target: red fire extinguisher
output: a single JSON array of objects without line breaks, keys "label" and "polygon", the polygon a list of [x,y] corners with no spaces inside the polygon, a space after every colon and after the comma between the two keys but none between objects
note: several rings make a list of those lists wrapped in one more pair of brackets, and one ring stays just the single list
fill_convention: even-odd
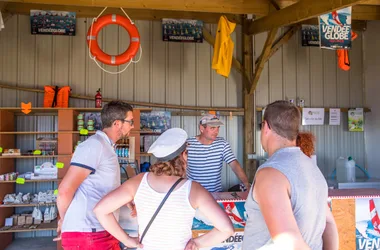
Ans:
[{"label": "red fire extinguisher", "polygon": [[99,88],[96,95],[95,96],[95,108],[102,108],[102,97],[100,88]]}]

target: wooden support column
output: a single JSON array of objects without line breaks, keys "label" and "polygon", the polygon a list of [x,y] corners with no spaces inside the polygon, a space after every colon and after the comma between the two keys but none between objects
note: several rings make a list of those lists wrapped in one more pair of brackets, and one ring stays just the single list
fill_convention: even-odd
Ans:
[{"label": "wooden support column", "polygon": [[[252,182],[256,171],[256,165],[254,160],[248,159],[248,155],[255,152],[254,148],[255,138],[254,130],[255,126],[255,119],[254,96],[252,93],[250,94],[248,89],[251,84],[253,73],[253,36],[243,34],[243,66],[245,74],[248,78],[243,78],[244,98],[244,162],[243,166],[249,181]],[[252,21],[244,19],[243,22],[243,26],[247,25]]]},{"label": "wooden support column", "polygon": [[256,88],[257,85],[262,71],[266,62],[269,57],[272,47],[272,45],[275,39],[278,29],[279,28],[274,28],[269,32],[260,58],[257,64],[257,68],[255,69],[255,73],[252,81],[250,85],[247,89],[248,89],[248,93],[252,94]]},{"label": "wooden support column", "polygon": [[252,35],[256,34],[284,26],[290,25],[304,21],[314,17],[320,16],[322,14],[328,13],[332,11],[356,5],[367,1],[363,0],[322,0],[316,1],[304,0],[300,0],[294,4],[282,9],[269,14],[268,15],[253,22],[244,32]]}]

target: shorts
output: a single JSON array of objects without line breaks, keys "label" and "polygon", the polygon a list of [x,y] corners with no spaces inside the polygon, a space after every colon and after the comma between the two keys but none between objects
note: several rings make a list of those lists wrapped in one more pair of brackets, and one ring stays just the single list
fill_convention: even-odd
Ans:
[{"label": "shorts", "polygon": [[61,239],[62,243],[63,250],[95,250],[93,249],[100,250],[120,250],[119,242],[116,238],[111,235],[106,231],[100,232],[66,232],[62,233]]}]

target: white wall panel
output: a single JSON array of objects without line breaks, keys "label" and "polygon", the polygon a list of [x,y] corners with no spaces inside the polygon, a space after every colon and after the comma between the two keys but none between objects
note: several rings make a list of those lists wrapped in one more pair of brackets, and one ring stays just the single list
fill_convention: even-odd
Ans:
[{"label": "white wall panel", "polygon": [[380,86],[379,82],[380,76],[380,48],[379,44],[380,38],[380,21],[372,21],[368,23],[368,28],[363,37],[364,57],[364,72],[366,88],[365,89],[365,101],[368,106],[372,108],[372,112],[366,115],[365,126],[366,159],[366,164],[372,177],[380,178],[380,156],[379,152],[380,130],[380,100],[379,96],[380,90]]},{"label": "white wall panel", "polygon": [[[338,107],[342,108],[355,107],[363,107],[363,90],[364,86],[363,77],[362,32],[353,43],[353,47],[350,51],[351,69],[348,73],[337,67],[336,51],[324,50],[313,47],[302,47],[300,40],[300,30],[265,64],[255,95],[257,106],[264,106],[273,101],[281,99],[305,99],[305,107]],[[325,176],[329,175],[335,166],[335,159],[341,155],[346,156],[352,155],[359,165],[364,165],[365,147],[363,133],[352,133],[347,131],[347,114],[342,113],[341,126],[328,126],[328,115],[326,115],[324,126],[302,126],[301,130],[311,131],[316,137],[317,144],[316,149],[318,164]],[[254,39],[255,59],[259,56],[266,38],[266,34],[259,34]],[[257,130],[256,143],[256,152],[261,157],[265,156],[260,144],[260,132]]]},{"label": "white wall panel", "polygon": [[[185,43],[168,43],[162,41],[161,22],[135,21],[140,33],[143,52],[140,62],[129,66],[122,74],[112,75],[104,73],[88,56],[88,48],[86,44],[86,35],[93,19],[78,18],[76,37],[42,36],[30,35],[29,18],[24,16],[14,16],[6,23],[6,29],[0,32],[0,80],[15,85],[42,89],[44,85],[69,85],[76,94],[95,96],[97,88],[102,88],[103,97],[109,98],[160,103],[206,106],[227,106],[242,107],[243,103],[241,75],[233,69],[228,79],[217,74],[211,68],[213,49],[207,42],[201,44]],[[354,43],[353,48],[350,52],[352,69],[349,73],[336,68],[336,52],[300,46],[300,35],[298,31],[265,65],[255,95],[256,106],[263,106],[278,99],[292,99],[301,98],[305,100],[306,106],[319,107],[340,107],[363,106],[362,33]],[[325,175],[329,173],[336,157],[342,154],[353,154],[364,165],[364,138],[362,133],[348,133],[344,115],[341,126],[306,127],[302,130],[311,130],[317,137],[318,162]],[[99,34],[98,42],[108,54],[121,54],[129,45],[129,34],[122,28],[110,25]],[[240,162],[243,158],[243,117],[222,117],[226,125],[220,132],[230,143]],[[43,106],[43,95],[0,89],[0,106],[18,106],[21,101],[32,101],[34,106]],[[191,137],[198,133],[198,117],[173,117],[173,125],[183,127]],[[234,55],[241,61],[241,26],[237,26],[232,38],[235,43]],[[254,37],[254,56],[255,60],[259,57],[266,39],[266,34],[260,34]],[[232,186],[238,180],[228,167],[223,170],[224,187]],[[93,107],[95,102],[71,99],[70,106]],[[256,137],[256,148],[259,155],[263,155],[259,141],[259,130]],[[114,67],[101,65],[111,71],[123,70],[124,66]],[[206,28],[215,36],[216,26],[207,24]],[[278,33],[285,33],[285,28]]]},{"label": "white wall panel", "polygon": [[[139,63],[130,65],[124,72],[118,75],[105,74],[89,57],[86,41],[87,32],[93,19],[78,18],[77,23],[77,29],[76,36],[72,37],[41,35],[30,35],[30,25],[28,16],[14,16],[6,23],[6,29],[0,32],[0,80],[16,85],[41,89],[46,85],[69,85],[73,93],[82,95],[95,96],[97,90],[101,87],[103,97],[127,100],[173,104],[231,107],[242,107],[242,79],[239,73],[232,69],[228,79],[215,73],[211,68],[213,49],[206,41],[200,44],[188,43],[168,43],[162,41],[162,29],[161,22],[135,21],[140,34],[143,53]],[[109,25],[101,31],[98,37],[98,42],[105,52],[111,54],[120,54],[128,48],[129,42],[129,35],[123,28],[113,25]],[[220,135],[226,138],[231,144],[233,150],[241,163],[243,158],[242,118],[232,117],[223,117],[226,126],[221,129]],[[1,99],[1,106],[18,106],[21,100],[32,101],[34,106],[43,106],[43,94],[24,93],[17,91],[0,89]],[[172,117],[172,125],[184,128],[191,137],[199,133],[198,122],[200,117]],[[235,46],[234,54],[241,60],[241,27],[237,26],[235,32],[232,36]],[[237,183],[237,179],[227,166],[223,171],[224,187],[229,187]],[[70,106],[85,107],[94,107],[94,101],[71,99]],[[108,71],[116,71],[123,70],[124,66],[115,67],[99,64]],[[205,25],[214,36],[216,31],[216,25]],[[47,130],[51,129],[50,124],[40,124],[39,129]],[[28,129],[33,130],[34,126]]]}]

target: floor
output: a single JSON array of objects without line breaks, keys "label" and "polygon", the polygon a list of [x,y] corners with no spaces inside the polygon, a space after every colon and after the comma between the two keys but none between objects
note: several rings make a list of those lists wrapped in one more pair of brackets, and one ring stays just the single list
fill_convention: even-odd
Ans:
[{"label": "floor", "polygon": [[52,241],[53,237],[40,237],[36,238],[23,238],[14,240],[11,245],[6,248],[5,250],[21,250],[25,249],[30,250],[56,250],[57,248],[57,243]]}]

